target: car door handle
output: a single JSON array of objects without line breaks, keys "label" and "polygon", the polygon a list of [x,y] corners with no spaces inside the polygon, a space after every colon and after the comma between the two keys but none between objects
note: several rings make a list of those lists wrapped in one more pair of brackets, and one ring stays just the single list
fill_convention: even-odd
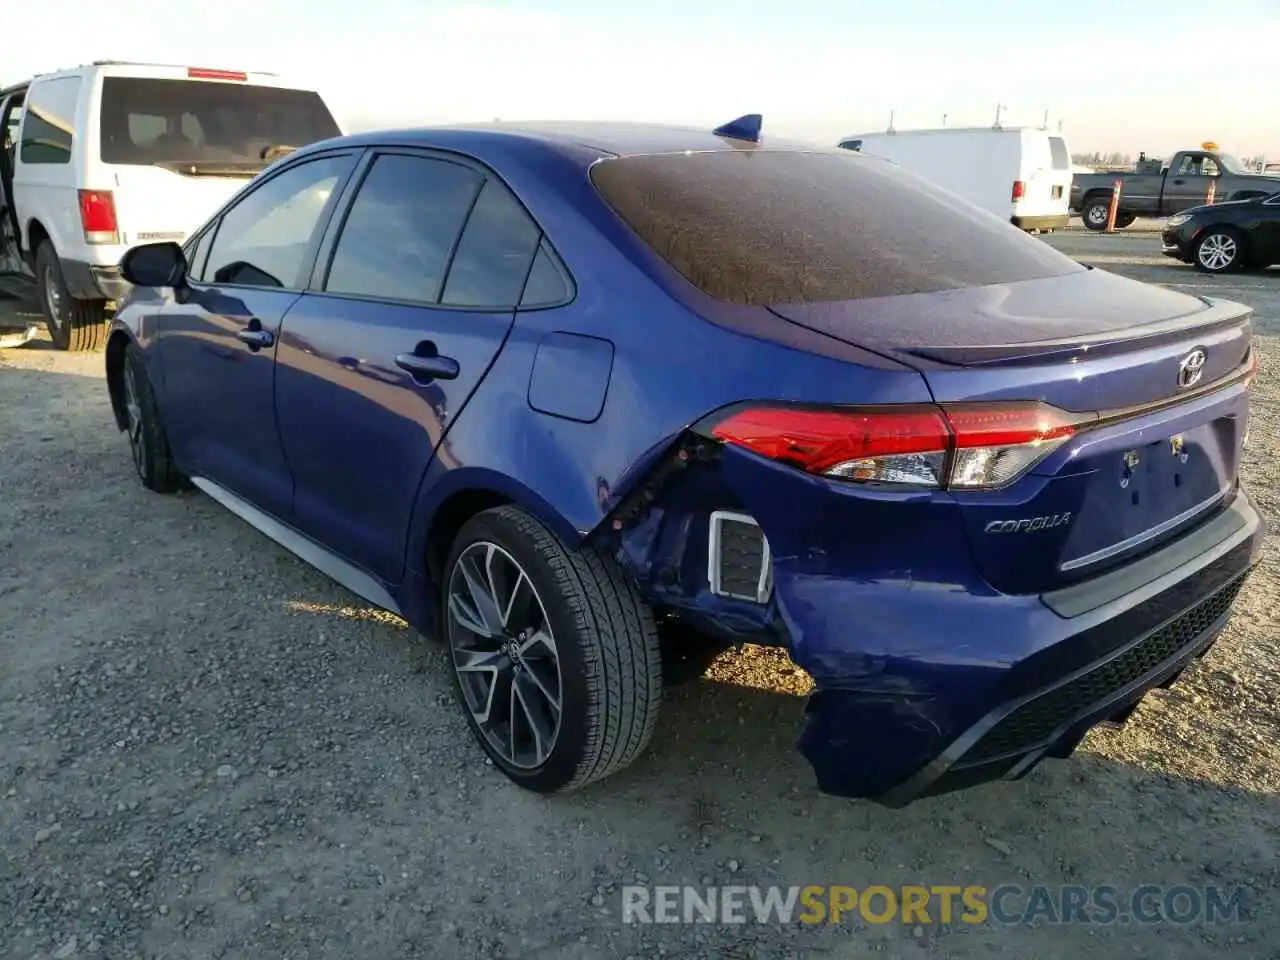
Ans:
[{"label": "car door handle", "polygon": [[423,341],[413,353],[403,353],[395,356],[395,362],[400,368],[409,372],[416,381],[421,383],[436,379],[451,380],[458,378],[460,371],[459,363],[453,358],[442,356],[435,352],[434,344]]},{"label": "car door handle", "polygon": [[274,337],[270,332],[262,329],[261,322],[256,318],[251,318],[244,329],[236,333],[237,338],[249,346],[254,351],[271,346],[274,342]]}]

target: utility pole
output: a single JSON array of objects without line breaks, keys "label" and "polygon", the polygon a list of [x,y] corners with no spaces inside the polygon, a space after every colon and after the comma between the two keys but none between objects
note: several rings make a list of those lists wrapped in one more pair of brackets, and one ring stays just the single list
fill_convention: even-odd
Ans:
[{"label": "utility pole", "polygon": [[942,127],[946,127],[948,115],[946,112],[942,116]]},{"label": "utility pole", "polygon": [[1002,104],[997,104],[995,120],[993,124],[993,129],[1001,129],[1001,117],[1006,108],[1006,106]]},{"label": "utility pole", "polygon": [[896,132],[894,125],[895,111],[891,109],[888,128],[887,132],[891,134]]}]

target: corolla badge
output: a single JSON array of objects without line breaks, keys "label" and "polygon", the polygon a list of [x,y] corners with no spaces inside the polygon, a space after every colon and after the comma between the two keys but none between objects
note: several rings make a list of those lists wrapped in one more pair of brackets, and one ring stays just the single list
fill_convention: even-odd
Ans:
[{"label": "corolla badge", "polygon": [[1207,355],[1203,349],[1196,349],[1181,360],[1179,367],[1177,381],[1179,388],[1189,388],[1199,382],[1203,375]]},{"label": "corolla badge", "polygon": [[984,532],[990,534],[1005,534],[1035,532],[1059,527],[1070,522],[1072,515],[1071,511],[1057,514],[1031,518],[991,521],[984,527]]}]

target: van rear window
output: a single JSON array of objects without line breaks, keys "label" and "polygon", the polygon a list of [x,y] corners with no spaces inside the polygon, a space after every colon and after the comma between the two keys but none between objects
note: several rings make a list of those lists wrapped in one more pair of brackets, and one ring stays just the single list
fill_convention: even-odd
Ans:
[{"label": "van rear window", "polygon": [[252,172],[264,168],[281,147],[296,148],[341,134],[338,125],[316,92],[232,82],[124,77],[108,77],[103,79],[100,136],[102,162],[112,164],[159,165],[194,174]]},{"label": "van rear window", "polygon": [[602,161],[592,167],[592,179],[599,193],[648,246],[703,292],[722,301],[751,305],[836,301],[1006,283],[1066,274],[1085,268],[991,214],[884,161],[852,151],[809,152],[742,149],[699,153],[632,156]]},{"label": "van rear window", "polygon": [[1050,137],[1049,140],[1053,169],[1060,170],[1066,170],[1070,168],[1070,157],[1067,147],[1063,138],[1059,137]]}]

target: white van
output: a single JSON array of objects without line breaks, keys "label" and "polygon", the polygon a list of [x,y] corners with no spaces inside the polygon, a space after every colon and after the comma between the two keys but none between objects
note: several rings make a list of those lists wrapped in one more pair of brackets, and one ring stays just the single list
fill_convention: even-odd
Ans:
[{"label": "white van", "polygon": [[247,181],[285,152],[344,132],[318,93],[289,84],[272,74],[191,67],[112,62],[98,63],[41,75],[0,92],[0,130],[6,135],[0,165],[0,272],[36,281],[36,295],[55,345],[62,349],[98,349],[105,340],[107,307],[128,291],[117,266],[124,252],[135,244],[165,240],[180,242]]},{"label": "white van", "polygon": [[1068,205],[1072,178],[1070,153],[1063,137],[1041,129],[1013,127],[996,128],[947,128],[884,132],[849,136],[841,140],[838,146],[885,158],[1025,230],[1045,230],[1066,227],[1069,217]]}]

